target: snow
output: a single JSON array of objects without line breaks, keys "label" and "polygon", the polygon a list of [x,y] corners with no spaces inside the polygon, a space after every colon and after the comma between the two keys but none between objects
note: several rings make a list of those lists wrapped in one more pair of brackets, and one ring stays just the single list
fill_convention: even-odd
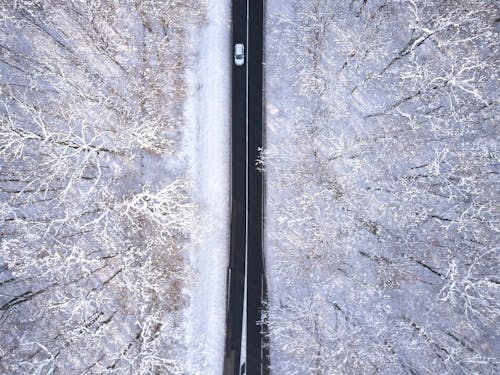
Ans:
[{"label": "snow", "polygon": [[2,45],[0,111],[3,121],[0,131],[0,214],[2,221],[0,240],[0,332],[0,374],[105,372],[143,374],[220,374],[223,362],[229,201],[229,24],[229,1],[179,0],[164,2],[62,2],[46,0],[41,8],[29,2],[0,6],[0,25]]},{"label": "snow", "polygon": [[[468,217],[472,206],[496,207],[491,180],[483,171],[498,171],[497,163],[477,155],[496,155],[498,147],[491,129],[497,128],[480,108],[494,109],[491,88],[470,77],[493,76],[497,70],[478,51],[496,43],[488,38],[495,25],[490,1],[477,1],[473,8],[456,1],[449,11],[441,2],[329,1],[267,1],[266,38],[266,147],[265,152],[266,190],[266,270],[268,279],[271,364],[274,374],[339,373],[498,373],[498,337],[495,323],[499,317],[498,288],[492,281],[498,266],[498,229],[491,226],[492,216],[480,208]],[[412,39],[418,40],[429,31],[412,29],[416,18],[420,26],[436,19],[443,23],[426,43],[416,46]],[[446,82],[447,71],[475,72],[461,80],[468,90],[457,90],[454,84],[437,86],[434,82]],[[473,289],[479,292],[474,297],[467,292]]]},{"label": "snow", "polygon": [[226,277],[229,235],[229,160],[230,116],[229,112],[230,72],[229,40],[230,32],[230,5],[228,0],[207,0],[206,26],[200,34],[193,36],[193,43],[196,47],[196,61],[188,73],[189,97],[185,112],[188,123],[188,137],[185,143],[185,155],[193,161],[190,167],[191,180],[194,181],[193,192],[193,199],[199,207],[199,219],[200,227],[199,240],[190,257],[192,265],[198,276],[193,289],[188,313],[187,344],[190,349],[189,358],[193,373],[212,374],[222,374],[225,330]]}]

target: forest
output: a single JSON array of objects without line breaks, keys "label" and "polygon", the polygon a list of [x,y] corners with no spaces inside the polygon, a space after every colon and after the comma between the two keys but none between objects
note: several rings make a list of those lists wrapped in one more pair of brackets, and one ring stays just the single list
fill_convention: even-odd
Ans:
[{"label": "forest", "polygon": [[183,310],[186,306],[191,271],[185,255],[186,247],[195,240],[197,208],[190,198],[191,182],[185,171],[187,162],[179,156],[185,121],[183,114],[186,86],[183,76],[191,51],[185,47],[189,33],[202,25],[204,10],[197,1],[118,1],[2,0],[0,7],[0,374],[51,374],[116,373],[125,374],[186,374]]},{"label": "forest", "polygon": [[498,190],[498,22],[500,11],[497,2],[485,0],[339,1],[335,0],[279,1],[268,1],[266,57],[267,146],[260,159],[267,181],[266,251],[269,285],[268,325],[270,332],[271,366],[275,374],[496,374],[499,370],[499,305]]}]

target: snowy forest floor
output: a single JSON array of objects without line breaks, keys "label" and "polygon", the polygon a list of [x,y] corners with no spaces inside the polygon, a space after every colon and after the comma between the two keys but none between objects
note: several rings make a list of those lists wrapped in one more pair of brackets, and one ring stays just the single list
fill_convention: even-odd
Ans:
[{"label": "snowy forest floor", "polygon": [[219,52],[227,50],[229,6],[226,1],[84,1],[0,1],[0,310],[0,374],[58,373],[181,374],[219,373],[223,352],[228,202],[228,116],[228,57]]},{"label": "snowy forest floor", "polygon": [[266,31],[266,101],[267,135],[263,163],[267,180],[266,257],[269,291],[268,321],[270,332],[271,363],[274,374],[498,374],[500,357],[499,322],[500,317],[498,209],[498,20],[500,13],[497,2],[486,0],[445,1],[421,0],[396,1],[268,0]]}]

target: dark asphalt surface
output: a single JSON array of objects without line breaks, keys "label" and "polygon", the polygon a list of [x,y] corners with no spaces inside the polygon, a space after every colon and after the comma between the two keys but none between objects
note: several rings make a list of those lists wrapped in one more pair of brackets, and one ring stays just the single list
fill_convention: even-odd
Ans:
[{"label": "dark asphalt surface", "polygon": [[246,366],[247,374],[268,374],[268,357],[267,347],[263,341],[262,328],[260,324],[262,303],[267,291],[265,281],[263,258],[263,177],[261,172],[257,169],[256,162],[263,144],[263,42],[263,0],[250,0],[248,19],[249,28],[248,43],[248,141],[248,183],[247,268],[247,317]]},{"label": "dark asphalt surface", "polygon": [[[247,314],[246,375],[268,374],[269,357],[266,343],[264,342],[260,323],[262,302],[267,292],[265,281],[262,247],[263,223],[263,182],[262,173],[257,170],[256,163],[263,138],[262,109],[262,98],[263,24],[263,0],[248,0],[249,9],[247,13],[247,0],[233,0],[232,17],[233,32],[231,49],[232,81],[232,198],[230,254],[228,276],[228,299],[226,329],[226,343],[224,363],[224,375],[240,374],[241,338],[243,319],[245,268],[245,252],[248,252],[247,267]],[[237,67],[233,61],[233,49],[235,43],[243,43],[245,47],[245,64]]]},{"label": "dark asphalt surface", "polygon": [[246,80],[247,70],[247,62],[242,66],[236,66],[233,61],[234,45],[239,42],[245,44],[245,61],[248,54],[247,43],[247,0],[233,0],[232,17],[233,32],[231,50],[232,82],[232,120],[231,141],[232,159],[231,172],[232,176],[231,189],[231,199],[232,203],[231,218],[230,251],[228,277],[228,302],[226,317],[226,336],[224,366],[224,375],[239,374],[241,349],[241,337],[243,314],[245,267],[246,235],[246,214],[247,208],[246,191],[247,179],[246,174],[247,152],[246,142],[247,122]]}]

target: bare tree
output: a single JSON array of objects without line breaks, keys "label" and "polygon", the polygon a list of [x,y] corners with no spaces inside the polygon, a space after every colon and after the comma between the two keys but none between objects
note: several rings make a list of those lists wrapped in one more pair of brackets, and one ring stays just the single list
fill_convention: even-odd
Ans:
[{"label": "bare tree", "polygon": [[162,373],[185,374],[189,365],[183,359],[182,322],[190,271],[182,249],[197,238],[193,220],[197,210],[190,200],[189,182],[180,170],[167,170],[164,166],[179,148],[183,126],[182,110],[186,92],[183,75],[190,51],[184,47],[190,32],[202,23],[203,7],[194,1],[0,1],[0,234],[0,373],[128,373],[141,374]]},{"label": "bare tree", "polygon": [[[395,373],[497,373],[496,326],[499,318],[498,259],[498,213],[496,209],[498,108],[495,95],[498,72],[495,20],[499,12],[496,3],[488,1],[353,1],[313,0],[292,2],[284,13],[274,12],[269,20],[268,92],[268,120],[272,125],[263,159],[267,175],[269,208],[268,253],[271,278],[269,316],[272,362],[276,373]],[[282,63],[291,73],[283,75]]]}]

